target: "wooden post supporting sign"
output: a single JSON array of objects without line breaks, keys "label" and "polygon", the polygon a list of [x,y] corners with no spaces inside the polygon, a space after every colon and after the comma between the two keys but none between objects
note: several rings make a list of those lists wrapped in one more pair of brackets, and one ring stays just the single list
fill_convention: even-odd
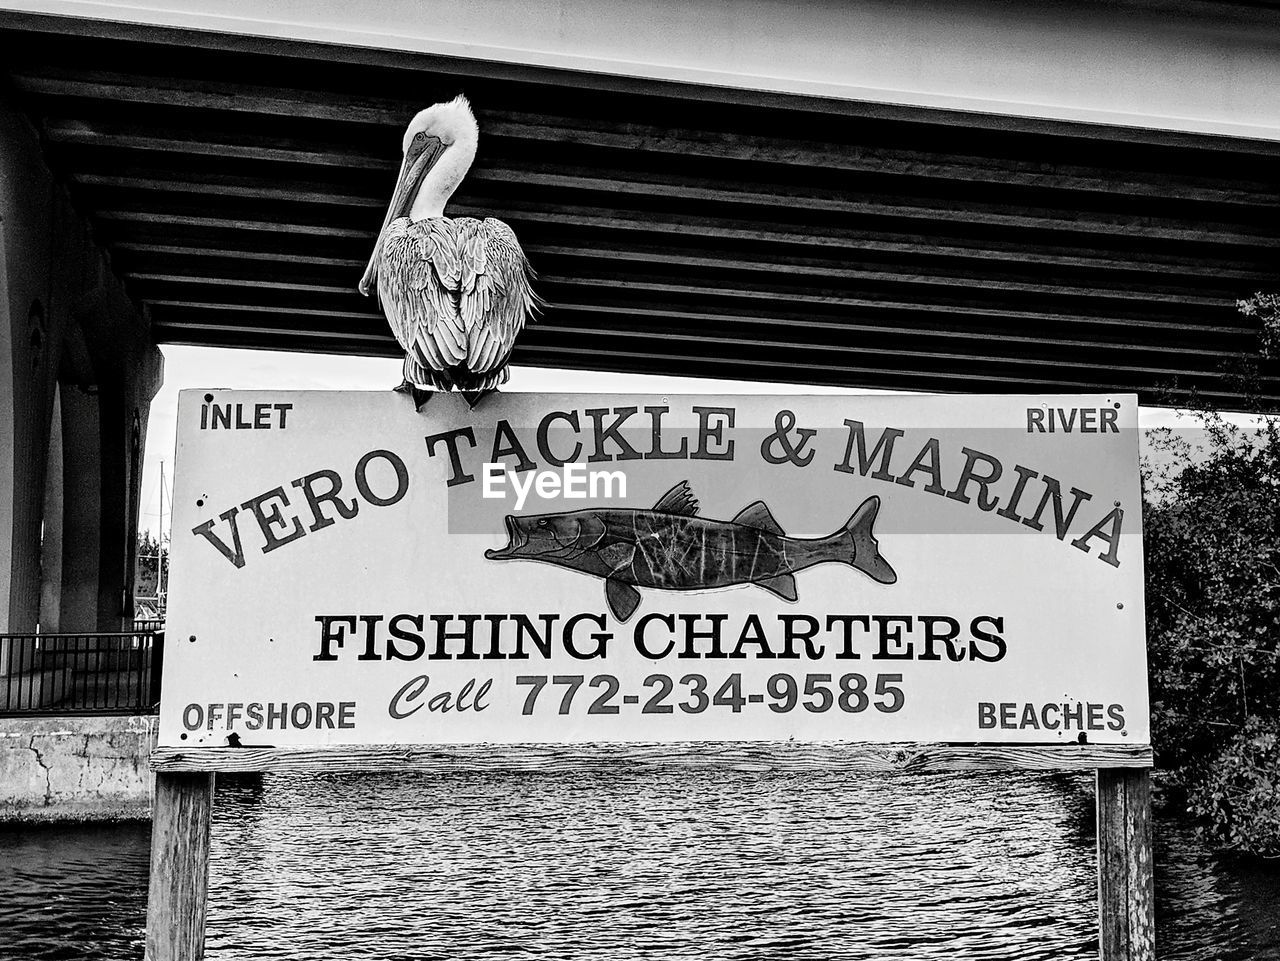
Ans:
[{"label": "wooden post supporting sign", "polygon": [[198,961],[203,958],[207,896],[208,867],[214,775],[210,773],[166,773],[156,774],[145,961]]},{"label": "wooden post supporting sign", "polygon": [[1097,824],[1100,961],[1154,961],[1154,909],[1150,782],[1150,771],[1145,768],[1100,768],[1097,772]]}]

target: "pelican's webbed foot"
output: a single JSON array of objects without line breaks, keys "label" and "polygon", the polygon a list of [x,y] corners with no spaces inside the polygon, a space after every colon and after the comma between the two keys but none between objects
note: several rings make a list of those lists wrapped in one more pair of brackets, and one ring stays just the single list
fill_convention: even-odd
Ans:
[{"label": "pelican's webbed foot", "polygon": [[421,388],[413,384],[409,380],[405,380],[393,390],[409,395],[415,404],[415,409],[420,412],[432,397],[434,392],[432,390]]},{"label": "pelican's webbed foot", "polygon": [[497,393],[497,388],[489,388],[475,391],[459,391],[468,404],[470,409],[474,410],[487,396]]}]

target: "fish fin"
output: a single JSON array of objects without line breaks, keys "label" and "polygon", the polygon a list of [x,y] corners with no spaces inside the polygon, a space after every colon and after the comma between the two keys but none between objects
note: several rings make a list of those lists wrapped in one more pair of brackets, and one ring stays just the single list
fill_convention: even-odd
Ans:
[{"label": "fish fin", "polygon": [[757,528],[781,536],[786,535],[763,501],[756,501],[739,512],[730,522],[735,524]]},{"label": "fish fin", "polygon": [[692,517],[697,515],[699,508],[698,502],[692,492],[687,480],[682,480],[663,495],[653,507],[653,511],[658,512]]},{"label": "fish fin", "polygon": [[880,505],[879,496],[871,496],[861,504],[844,527],[829,538],[845,550],[851,550],[852,556],[836,558],[847,562],[879,583],[892,584],[896,582],[897,576],[893,568],[880,554],[878,542],[872,530]]},{"label": "fish fin", "polygon": [[633,614],[641,599],[640,593],[632,586],[614,578],[605,578],[605,587],[606,599],[613,614],[620,621],[625,622]]},{"label": "fish fin", "polygon": [[786,600],[794,602],[798,597],[794,576],[788,573],[779,575],[771,578],[753,582],[757,585]]}]

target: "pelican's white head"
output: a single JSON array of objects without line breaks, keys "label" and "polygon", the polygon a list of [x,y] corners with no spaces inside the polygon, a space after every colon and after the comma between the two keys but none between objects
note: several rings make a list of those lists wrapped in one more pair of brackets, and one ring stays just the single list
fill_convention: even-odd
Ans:
[{"label": "pelican's white head", "polygon": [[450,101],[434,104],[415,115],[405,131],[402,143],[403,158],[395,189],[368,266],[359,286],[361,293],[367,294],[375,281],[386,228],[396,218],[407,214],[413,220],[443,216],[444,206],[461,183],[474,160],[478,139],[478,126],[467,99],[460,95]]},{"label": "pelican's white head", "polygon": [[406,128],[402,145],[403,152],[407,153],[415,136],[420,133],[440,139],[446,146],[456,143],[474,143],[478,138],[478,126],[467,98],[461,94],[452,100],[435,104],[417,113]]}]

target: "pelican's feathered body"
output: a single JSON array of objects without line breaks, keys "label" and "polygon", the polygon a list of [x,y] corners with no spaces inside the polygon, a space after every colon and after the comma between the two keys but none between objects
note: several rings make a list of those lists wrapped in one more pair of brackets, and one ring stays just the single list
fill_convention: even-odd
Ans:
[{"label": "pelican's feathered body", "polygon": [[405,351],[404,380],[421,387],[475,391],[495,388],[507,379],[507,365],[513,344],[535,306],[526,260],[510,227],[496,219],[434,217],[416,221],[403,217],[390,222],[382,246],[382,263],[377,284],[380,301],[396,338]]},{"label": "pelican's feathered body", "polygon": [[464,177],[475,156],[479,128],[464,97],[420,111],[406,130],[402,165],[396,188],[360,290],[367,294],[374,285],[392,331],[405,353],[403,387],[413,393],[423,390],[488,391],[505,382],[512,346],[539,303],[531,287],[532,272],[512,229],[500,220],[444,217],[444,206]]}]

